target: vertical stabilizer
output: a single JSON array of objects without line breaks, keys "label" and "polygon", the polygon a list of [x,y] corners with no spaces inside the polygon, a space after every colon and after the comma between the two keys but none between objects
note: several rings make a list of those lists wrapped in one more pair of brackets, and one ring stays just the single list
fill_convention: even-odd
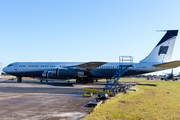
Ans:
[{"label": "vertical stabilizer", "polygon": [[160,63],[167,62],[171,60],[171,57],[173,52],[174,44],[176,39],[177,33],[178,35],[178,30],[167,30],[166,34],[163,37],[160,41],[155,47],[152,51],[147,57],[140,61],[143,62],[155,62]]}]

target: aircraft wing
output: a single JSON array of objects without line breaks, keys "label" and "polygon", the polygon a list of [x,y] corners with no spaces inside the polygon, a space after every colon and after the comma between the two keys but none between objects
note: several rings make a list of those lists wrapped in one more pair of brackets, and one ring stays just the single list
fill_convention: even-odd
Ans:
[{"label": "aircraft wing", "polygon": [[76,65],[76,69],[90,70],[88,71],[90,71],[98,67],[107,63],[108,62],[87,62],[89,63],[79,64],[81,65]]},{"label": "aircraft wing", "polygon": [[154,65],[152,66],[159,67],[164,67],[171,68],[175,68],[179,66],[180,66],[180,61],[171,61],[173,62],[168,62]]}]

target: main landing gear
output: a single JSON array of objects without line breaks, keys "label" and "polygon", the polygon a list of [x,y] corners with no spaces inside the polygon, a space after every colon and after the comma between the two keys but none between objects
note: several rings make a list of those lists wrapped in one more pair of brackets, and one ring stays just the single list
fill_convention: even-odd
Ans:
[{"label": "main landing gear", "polygon": [[22,78],[20,77],[18,77],[17,81],[20,82],[22,82]]},{"label": "main landing gear", "polygon": [[76,81],[76,83],[81,83],[81,78],[77,78]]},{"label": "main landing gear", "polygon": [[[93,79],[83,78],[84,79],[80,78],[77,78],[76,81],[76,83],[80,83],[78,84],[82,83],[85,84],[90,83],[94,83],[94,80]],[[97,80],[96,79],[96,81],[97,81]]]}]

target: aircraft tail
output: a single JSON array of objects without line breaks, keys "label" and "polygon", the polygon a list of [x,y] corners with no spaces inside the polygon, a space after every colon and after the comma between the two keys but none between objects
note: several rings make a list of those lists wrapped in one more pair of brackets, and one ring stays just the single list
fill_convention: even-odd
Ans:
[{"label": "aircraft tail", "polygon": [[176,39],[177,33],[178,35],[178,30],[167,30],[166,34],[163,37],[160,41],[155,47],[152,51],[147,57],[140,61],[143,62],[155,62],[160,63],[167,62],[171,60],[171,57],[173,52],[174,44]]}]

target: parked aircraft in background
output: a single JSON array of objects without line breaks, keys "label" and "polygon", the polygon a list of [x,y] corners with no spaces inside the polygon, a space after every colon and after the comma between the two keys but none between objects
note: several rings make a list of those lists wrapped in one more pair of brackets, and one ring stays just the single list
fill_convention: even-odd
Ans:
[{"label": "parked aircraft in background", "polygon": [[165,74],[167,75],[163,78],[161,78],[161,80],[165,80],[166,81],[170,80],[177,81],[179,79],[176,77],[174,77],[173,70],[174,69],[172,69],[170,74]]},{"label": "parked aircraft in background", "polygon": [[[38,62],[33,61],[29,62],[17,62],[9,64],[8,66],[3,69],[3,71],[11,75],[17,76],[18,80],[18,83],[22,81],[21,77],[33,77],[38,78],[41,80],[64,79],[62,80],[69,79],[76,79],[77,84],[78,83],[83,83],[92,82],[95,80],[104,78],[108,79],[112,77],[115,72],[117,71],[121,64],[118,62],[94,62],[96,61],[88,62],[57,62],[53,61],[45,62],[40,61]],[[137,63],[132,63],[132,67],[129,67],[126,71],[123,76],[130,76],[148,73],[173,68],[180,66],[180,61],[170,61],[173,51],[174,45],[178,31],[179,30],[167,30],[165,35],[163,37],[148,56],[139,62]],[[127,65],[130,63],[123,63],[123,65]]]}]

